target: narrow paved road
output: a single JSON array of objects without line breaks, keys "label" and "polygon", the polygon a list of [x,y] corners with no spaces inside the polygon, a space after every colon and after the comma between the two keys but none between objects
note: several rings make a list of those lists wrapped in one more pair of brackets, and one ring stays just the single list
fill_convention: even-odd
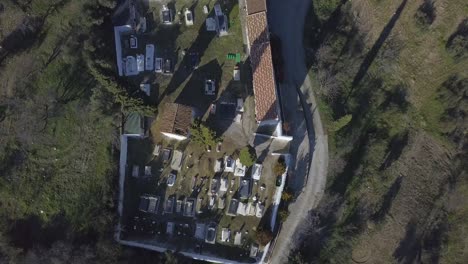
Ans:
[{"label": "narrow paved road", "polygon": [[[328,165],[328,147],[327,136],[324,131],[311,85],[305,60],[305,53],[303,42],[304,23],[311,0],[269,0],[268,5],[269,29],[281,39],[283,56],[285,61],[285,82],[279,86],[286,98],[295,98],[299,97],[303,115],[298,118],[296,113],[293,124],[295,132],[295,138],[301,138],[300,132],[304,133],[303,137],[293,149],[297,152],[291,154],[296,156],[296,169],[293,181],[297,189],[303,187],[302,191],[297,198],[296,202],[290,205],[290,216],[283,225],[276,244],[273,255],[270,259],[272,263],[283,263],[287,261],[287,257],[290,251],[301,238],[301,229],[308,212],[316,206],[323,194],[325,188]],[[284,104],[292,109],[287,110],[291,113],[296,112],[296,104]],[[304,170],[305,180],[301,181],[303,176],[297,173]],[[296,121],[303,117],[305,122]],[[303,128],[305,123],[306,132]]]}]

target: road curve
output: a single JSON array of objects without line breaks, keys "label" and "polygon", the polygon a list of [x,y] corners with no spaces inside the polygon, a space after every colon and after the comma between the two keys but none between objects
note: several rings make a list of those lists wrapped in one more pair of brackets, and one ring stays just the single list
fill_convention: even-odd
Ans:
[{"label": "road curve", "polygon": [[[269,263],[285,263],[290,251],[301,238],[301,227],[310,210],[316,207],[325,189],[328,166],[328,144],[327,137],[322,124],[306,66],[305,57],[305,50],[303,44],[304,24],[309,6],[313,2],[310,0],[268,0],[268,12],[270,31],[281,39],[284,62],[285,82],[280,85],[280,89],[298,94],[304,115],[307,134],[304,142],[308,141],[309,146],[308,153],[301,151],[291,154],[296,156],[297,163],[312,152],[312,158],[305,175],[306,179],[304,187],[294,203],[289,206],[290,215],[283,225]],[[298,177],[303,175],[294,175]]]}]

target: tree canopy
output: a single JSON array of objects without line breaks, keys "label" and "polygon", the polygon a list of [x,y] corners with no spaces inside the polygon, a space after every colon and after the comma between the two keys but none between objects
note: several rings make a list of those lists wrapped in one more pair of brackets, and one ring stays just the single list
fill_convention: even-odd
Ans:
[{"label": "tree canopy", "polygon": [[286,170],[286,164],[284,158],[280,158],[275,164],[273,170],[274,174],[277,176],[282,175]]},{"label": "tree canopy", "polygon": [[199,120],[197,120],[192,124],[190,132],[191,138],[194,142],[202,146],[210,146],[214,147],[220,140],[221,139],[217,136],[215,131]]}]

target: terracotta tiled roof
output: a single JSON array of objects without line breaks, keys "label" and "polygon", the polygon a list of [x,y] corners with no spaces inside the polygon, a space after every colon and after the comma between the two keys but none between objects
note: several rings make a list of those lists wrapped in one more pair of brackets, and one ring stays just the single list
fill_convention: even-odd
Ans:
[{"label": "terracotta tiled roof", "polygon": [[174,103],[166,103],[162,113],[161,122],[161,132],[170,133],[185,136],[187,136],[191,125],[192,119],[192,109],[191,107]]},{"label": "terracotta tiled roof", "polygon": [[274,75],[272,62],[271,47],[269,42],[253,46],[251,48],[251,56],[250,56],[253,74],[253,84],[255,100],[256,121],[262,121],[269,120],[278,118],[277,107],[277,100]]},{"label": "terracotta tiled roof", "polygon": [[252,46],[268,42],[269,40],[269,36],[267,17],[265,12],[260,12],[262,13],[259,13],[247,16],[246,21],[247,21],[246,26],[247,24],[247,36],[249,41],[249,45]]},{"label": "terracotta tiled roof", "polygon": [[266,11],[266,0],[246,0],[247,14],[252,14],[264,11]]},{"label": "terracotta tiled roof", "polygon": [[277,105],[277,99],[274,72],[273,67],[271,50],[266,12],[264,11],[252,15],[248,15],[246,19],[248,42],[250,46],[250,55],[253,77],[253,85],[255,101],[255,106],[256,120],[259,122],[278,118]]}]

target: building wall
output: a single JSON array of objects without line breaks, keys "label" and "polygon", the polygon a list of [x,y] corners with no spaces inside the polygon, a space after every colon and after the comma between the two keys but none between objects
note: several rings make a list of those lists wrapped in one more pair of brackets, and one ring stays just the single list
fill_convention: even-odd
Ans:
[{"label": "building wall", "polygon": [[276,126],[280,121],[277,119],[274,119],[270,120],[265,120],[258,122],[257,122],[259,126]]},{"label": "building wall", "polygon": [[115,46],[116,52],[117,64],[119,76],[123,76],[123,65],[122,54],[121,39],[121,35],[122,33],[131,31],[132,29],[130,25],[126,25],[122,26],[118,26],[114,27]]},{"label": "building wall", "polygon": [[179,141],[187,139],[187,137],[185,136],[183,136],[171,133],[163,132],[161,132],[163,135],[172,139],[179,140]]}]

